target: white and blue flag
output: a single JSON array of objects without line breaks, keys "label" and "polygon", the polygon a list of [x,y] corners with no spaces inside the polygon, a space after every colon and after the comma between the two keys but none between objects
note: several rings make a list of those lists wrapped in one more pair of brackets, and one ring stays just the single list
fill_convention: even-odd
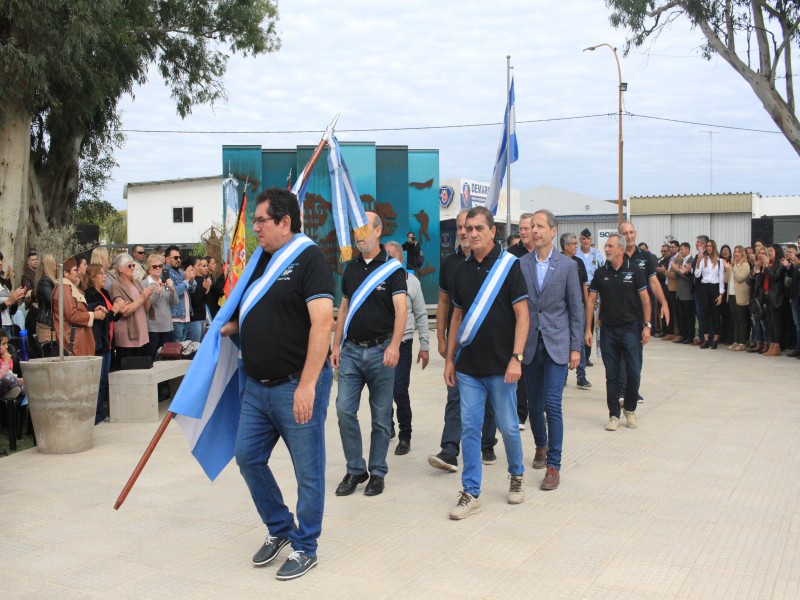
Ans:
[{"label": "white and blue flag", "polygon": [[260,279],[248,287],[249,282],[263,252],[258,246],[238,283],[213,320],[169,408],[176,415],[175,419],[188,439],[193,454],[209,478],[214,480],[233,457],[240,410],[240,397],[244,381],[244,372],[240,367],[238,336],[224,337],[220,334],[221,327],[231,319],[239,307],[239,322],[242,323],[249,310],[269,289],[272,284],[313,240],[299,232],[272,257],[265,272]]},{"label": "white and blue flag", "polygon": [[223,248],[229,255],[222,258],[230,264],[233,259],[229,256],[231,245],[231,239],[238,217],[238,191],[237,193],[238,182],[232,177],[230,177],[223,182],[225,198],[223,208],[223,223],[224,243]]},{"label": "white and blue flag", "polygon": [[499,197],[507,167],[518,160],[518,148],[515,127],[515,108],[514,81],[512,77],[509,93],[509,98],[504,117],[503,132],[497,154],[492,177],[486,199],[486,208],[491,210],[492,214],[496,214],[497,210]]}]

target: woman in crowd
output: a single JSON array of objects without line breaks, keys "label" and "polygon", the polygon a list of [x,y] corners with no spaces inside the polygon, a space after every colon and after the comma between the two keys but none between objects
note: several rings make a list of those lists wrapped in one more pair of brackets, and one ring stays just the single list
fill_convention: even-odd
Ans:
[{"label": "woman in crowd", "polygon": [[750,273],[750,266],[746,259],[745,250],[741,245],[737,245],[734,250],[733,259],[730,269],[730,273],[727,280],[728,284],[728,306],[733,322],[733,344],[729,349],[733,351],[745,351],[747,339],[747,311],[750,295],[749,281]]},{"label": "woman in crowd", "polygon": [[152,310],[148,315],[147,325],[149,340],[148,353],[154,361],[158,350],[166,342],[170,341],[172,335],[171,306],[177,304],[178,298],[175,292],[172,280],[168,278],[162,283],[162,274],[164,266],[164,256],[159,254],[151,254],[147,257],[146,264],[148,276],[144,279],[143,284],[153,289],[150,299]]},{"label": "woman in crowd", "polygon": [[208,275],[208,264],[206,258],[198,258],[193,261],[195,269],[195,279],[196,284],[195,291],[190,293],[190,299],[191,313],[187,339],[197,342],[201,342],[203,338],[204,334],[206,315],[206,295],[211,286],[212,281]]},{"label": "woman in crowd", "polygon": [[120,298],[126,302],[121,311],[123,318],[118,321],[115,327],[116,343],[115,357],[113,361],[115,369],[121,367],[123,359],[131,357],[146,356],[149,343],[146,314],[151,310],[149,298],[154,289],[150,286],[142,287],[141,282],[136,280],[133,276],[135,265],[132,257],[126,253],[122,253],[115,258],[114,265],[117,276],[111,287],[110,295],[113,302]]},{"label": "woman in crowd", "polygon": [[95,319],[92,327],[95,344],[95,355],[103,358],[95,424],[105,421],[105,404],[108,399],[108,375],[110,370],[112,346],[114,335],[114,322],[120,319],[122,310],[125,304],[122,299],[118,299],[113,304],[110,297],[103,287],[105,280],[104,269],[99,265],[93,264],[88,266],[84,279],[85,296],[89,310],[99,306],[106,308],[106,315],[101,319]]},{"label": "woman in crowd", "polygon": [[733,339],[734,335],[733,314],[730,309],[728,301],[729,295],[734,293],[734,290],[728,285],[730,280],[731,266],[733,258],[733,254],[729,245],[725,244],[720,248],[719,253],[720,259],[723,263],[724,273],[725,294],[723,300],[720,310],[721,319],[720,324],[720,333],[719,338],[721,343],[726,344],[733,344]]},{"label": "woman in crowd", "polygon": [[715,240],[709,240],[706,245],[706,250],[705,254],[695,267],[695,277],[701,280],[700,287],[700,292],[705,312],[704,343],[699,347],[703,349],[710,348],[717,349],[719,339],[720,327],[721,304],[724,297],[724,265],[720,259]]},{"label": "woman in crowd", "polygon": [[0,251],[0,324],[5,331],[10,335],[14,335],[12,315],[16,313],[19,301],[25,297],[27,291],[23,286],[13,290],[13,285],[11,279],[11,270],[3,271],[3,264],[4,256]]},{"label": "woman in crowd", "polygon": [[57,342],[52,317],[52,297],[56,279],[56,262],[54,256],[49,253],[43,253],[36,272],[35,286],[36,296],[39,308],[36,325],[36,335],[43,357],[50,357],[58,355]]},{"label": "woman in crowd", "polygon": [[95,356],[95,345],[92,327],[95,320],[102,320],[106,314],[106,309],[102,306],[96,306],[91,312],[88,308],[86,299],[79,287],[78,266],[75,258],[68,258],[64,263],[63,294],[63,324],[59,320],[59,286],[55,287],[52,294],[52,318],[56,335],[63,345],[65,354],[76,356]]},{"label": "woman in crowd", "polygon": [[111,264],[109,257],[109,253],[107,249],[102,247],[95,247],[92,251],[89,263],[99,265],[103,268],[105,275],[104,289],[109,293],[111,286],[115,279],[115,274],[110,271]]},{"label": "woman in crowd", "polygon": [[766,297],[764,268],[768,263],[767,251],[762,247],[756,251],[753,267],[749,281],[751,293],[751,300],[758,308],[758,314],[754,313],[752,314],[754,346],[747,351],[762,354],[768,350],[770,341],[768,324],[767,320]]},{"label": "woman in crowd", "polygon": [[782,265],[783,249],[779,244],[774,244],[766,249],[768,260],[763,269],[764,273],[764,287],[767,298],[767,313],[770,342],[770,347],[764,356],[780,356],[781,326],[782,315],[785,296],[785,286],[784,279],[787,269]]}]

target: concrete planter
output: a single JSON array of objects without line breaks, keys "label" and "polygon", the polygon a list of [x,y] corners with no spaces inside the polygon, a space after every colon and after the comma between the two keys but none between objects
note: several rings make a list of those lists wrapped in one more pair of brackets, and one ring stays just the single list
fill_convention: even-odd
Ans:
[{"label": "concrete planter", "polygon": [[102,358],[93,356],[33,359],[21,364],[38,450],[47,454],[66,454],[80,452],[91,448],[93,444],[93,434],[102,362]]}]

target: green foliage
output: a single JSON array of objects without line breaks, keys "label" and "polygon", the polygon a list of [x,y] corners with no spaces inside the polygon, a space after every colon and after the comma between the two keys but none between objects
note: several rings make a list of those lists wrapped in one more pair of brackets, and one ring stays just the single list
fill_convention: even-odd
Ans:
[{"label": "green foliage", "polygon": [[48,253],[53,255],[57,264],[63,263],[66,258],[76,255],[87,248],[77,241],[75,226],[70,224],[59,228],[49,228],[34,236],[31,241],[31,247],[36,248],[40,254]]},{"label": "green foliage", "polygon": [[127,211],[115,211],[104,219],[100,225],[100,237],[106,244],[117,245],[127,245]]},{"label": "green foliage", "polygon": [[78,202],[77,208],[74,214],[74,222],[96,225],[100,228],[106,219],[116,214],[117,210],[110,202],[98,199],[86,199]]},{"label": "green foliage", "polygon": [[175,100],[178,114],[185,117],[194,105],[224,101],[223,77],[229,52],[254,55],[275,51],[281,46],[275,29],[278,14],[276,0],[6,0],[0,4],[0,116],[32,115],[31,147],[33,163],[38,172],[56,172],[63,166],[81,157],[81,196],[98,198],[113,164],[113,150],[124,141],[117,131],[120,122],[117,107],[122,96],[147,80],[149,66],[154,64]]}]

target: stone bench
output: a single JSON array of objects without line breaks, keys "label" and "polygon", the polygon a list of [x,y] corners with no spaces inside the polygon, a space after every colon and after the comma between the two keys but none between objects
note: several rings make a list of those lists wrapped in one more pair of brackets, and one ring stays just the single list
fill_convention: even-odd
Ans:
[{"label": "stone bench", "polygon": [[109,396],[110,418],[111,422],[159,422],[158,393],[158,384],[165,381],[170,381],[170,397],[176,391],[191,362],[190,360],[170,360],[168,361],[155,361],[151,369],[135,369],[110,372],[109,377]]}]

